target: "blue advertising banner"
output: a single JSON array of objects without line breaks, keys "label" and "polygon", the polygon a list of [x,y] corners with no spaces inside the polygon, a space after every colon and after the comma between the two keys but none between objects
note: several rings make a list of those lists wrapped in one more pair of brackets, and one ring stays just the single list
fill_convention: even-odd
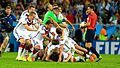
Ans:
[{"label": "blue advertising banner", "polygon": [[98,53],[103,54],[120,54],[120,41],[94,41],[93,43],[93,47],[95,47]]}]

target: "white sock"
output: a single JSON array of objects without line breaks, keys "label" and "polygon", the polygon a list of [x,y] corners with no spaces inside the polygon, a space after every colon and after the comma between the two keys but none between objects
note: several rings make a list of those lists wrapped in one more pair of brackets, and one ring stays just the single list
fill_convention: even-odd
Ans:
[{"label": "white sock", "polygon": [[29,56],[30,57],[34,56],[33,55],[33,52],[31,52]]},{"label": "white sock", "polygon": [[72,48],[71,52],[72,54],[72,58],[74,58],[74,50]]},{"label": "white sock", "polygon": [[18,56],[16,57],[20,57],[21,53],[23,48],[19,47],[18,52]]},{"label": "white sock", "polygon": [[24,49],[21,56],[23,56],[21,57],[25,56],[28,50]]},{"label": "white sock", "polygon": [[33,56],[36,58],[38,53],[37,51]]},{"label": "white sock", "polygon": [[92,55],[92,52],[89,52],[89,55]]},{"label": "white sock", "polygon": [[87,53],[86,56],[87,58],[91,58],[90,57]]},{"label": "white sock", "polygon": [[28,55],[28,49],[25,54],[27,57]]},{"label": "white sock", "polygon": [[80,56],[76,56],[78,57],[75,57],[76,61],[79,61],[80,60]]}]

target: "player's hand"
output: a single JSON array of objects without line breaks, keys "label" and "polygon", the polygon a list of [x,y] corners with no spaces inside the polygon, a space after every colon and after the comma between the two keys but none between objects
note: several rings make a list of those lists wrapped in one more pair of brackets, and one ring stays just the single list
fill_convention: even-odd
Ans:
[{"label": "player's hand", "polygon": [[38,18],[37,21],[41,24],[42,24],[42,20]]},{"label": "player's hand", "polygon": [[72,27],[72,31],[76,30],[75,29],[73,25]]},{"label": "player's hand", "polygon": [[80,27],[84,28],[86,24],[86,22],[81,22],[80,25]]},{"label": "player's hand", "polygon": [[86,49],[83,50],[86,52],[88,52],[88,50]]},{"label": "player's hand", "polygon": [[50,20],[53,20],[53,18],[49,16],[48,18],[50,18]]}]

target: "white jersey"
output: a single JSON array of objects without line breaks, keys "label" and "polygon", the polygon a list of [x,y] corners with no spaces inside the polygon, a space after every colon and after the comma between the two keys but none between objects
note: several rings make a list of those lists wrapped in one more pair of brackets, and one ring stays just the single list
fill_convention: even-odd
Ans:
[{"label": "white jersey", "polygon": [[57,35],[56,31],[56,27],[54,26],[52,26],[50,30],[49,36],[51,37],[49,38],[53,38],[53,35],[50,33],[55,33],[53,34]]},{"label": "white jersey", "polygon": [[26,31],[27,29],[22,25],[27,24],[28,24],[30,28],[36,28],[32,25],[37,23],[35,21],[34,19],[31,23],[28,18],[24,18],[26,19],[20,19],[19,22],[15,28],[15,30],[17,30]]},{"label": "white jersey", "polygon": [[67,54],[69,53],[63,52],[62,53],[63,57],[63,61],[66,60],[69,55]]},{"label": "white jersey", "polygon": [[48,31],[45,27],[44,25],[41,25],[38,30],[36,34],[34,34],[36,35],[31,38],[36,38],[40,40],[40,41],[43,40],[42,34],[45,34],[46,31]]},{"label": "white jersey", "polygon": [[48,31],[45,27],[44,25],[41,25],[36,33],[36,35],[35,33],[33,37],[32,35],[31,42],[32,40],[32,45],[34,46],[39,45],[41,50],[42,48],[43,50],[43,39],[44,39],[42,35],[43,34],[47,33],[45,32]]},{"label": "white jersey", "polygon": [[[60,13],[59,12],[58,19],[62,20],[62,24],[64,25],[68,25],[66,23],[67,18],[65,17]],[[65,28],[63,28],[64,34],[64,38],[67,39],[65,38],[69,36],[69,30]]]},{"label": "white jersey", "polygon": [[[57,35],[55,35],[54,40],[57,40],[53,42],[52,40],[51,45],[49,45],[48,49],[47,54],[50,54],[53,49],[56,48],[60,48],[61,43],[62,44],[65,44],[65,41],[61,39],[61,37]],[[56,44],[52,44],[55,42]],[[56,42],[56,41],[57,41],[58,42]]]},{"label": "white jersey", "polygon": [[25,19],[20,19],[18,24],[17,25],[14,29],[13,31],[14,35],[17,40],[22,37],[24,37],[26,39],[30,39],[29,35],[35,33],[35,31],[28,31],[24,26],[24,24],[28,24],[30,28],[36,29],[35,26],[32,25],[37,23],[33,20],[31,23],[28,19],[28,18]]}]

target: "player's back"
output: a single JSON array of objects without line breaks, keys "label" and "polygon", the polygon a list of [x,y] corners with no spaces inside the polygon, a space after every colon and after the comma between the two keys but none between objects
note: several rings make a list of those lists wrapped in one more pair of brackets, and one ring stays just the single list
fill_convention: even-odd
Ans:
[{"label": "player's back", "polygon": [[33,38],[36,38],[40,40],[43,40],[42,34],[45,34],[46,29],[44,25],[41,25],[38,30],[34,35]]}]

